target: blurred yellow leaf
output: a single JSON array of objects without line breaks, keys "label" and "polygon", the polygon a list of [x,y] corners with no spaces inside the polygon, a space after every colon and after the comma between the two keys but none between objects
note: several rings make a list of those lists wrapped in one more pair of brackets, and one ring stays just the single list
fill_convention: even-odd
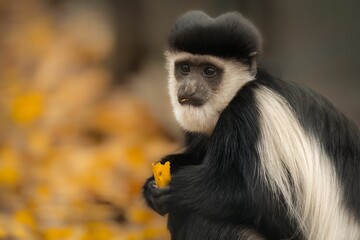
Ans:
[{"label": "blurred yellow leaf", "polygon": [[129,210],[128,215],[129,220],[135,223],[144,223],[148,222],[152,219],[154,215],[148,210],[146,209],[133,208]]},{"label": "blurred yellow leaf", "polygon": [[18,123],[25,124],[27,124],[39,117],[43,109],[43,95],[37,92],[34,92],[30,93],[25,93],[27,94],[17,96],[14,100],[12,104],[11,111],[11,115],[14,121]]},{"label": "blurred yellow leaf", "polygon": [[19,163],[19,159],[17,157],[15,152],[9,147],[4,147],[0,152],[0,184],[3,185],[7,186],[14,187],[18,185],[20,181]]},{"label": "blurred yellow leaf", "polygon": [[14,224],[12,227],[11,232],[10,230],[11,235],[15,236],[17,240],[18,239],[25,240],[25,239],[29,239],[28,236],[30,235],[28,230],[23,226],[25,225],[19,224]]},{"label": "blurred yellow leaf", "polygon": [[21,224],[25,225],[33,229],[36,227],[36,222],[30,211],[23,209],[24,210],[20,210],[15,213],[14,218],[15,222]]},{"label": "blurred yellow leaf", "polygon": [[144,240],[142,234],[143,233],[131,233],[127,236],[126,240]]},{"label": "blurred yellow leaf", "polygon": [[0,169],[0,183],[3,185],[12,186],[16,186],[19,182],[19,175],[18,171],[16,167],[10,164],[1,164]]},{"label": "blurred yellow leaf", "polygon": [[48,185],[43,184],[43,185],[38,186],[36,190],[36,192],[39,196],[40,197],[44,199],[48,199],[50,196],[51,191],[50,190],[48,186]]},{"label": "blurred yellow leaf", "polygon": [[132,163],[135,167],[145,163],[145,157],[144,159],[143,149],[139,146],[131,146],[133,147],[129,147],[127,151],[127,157],[129,161],[129,163]]},{"label": "blurred yellow leaf", "polygon": [[143,239],[157,239],[161,237],[159,236],[164,236],[166,234],[166,230],[165,229],[161,229],[152,227],[149,227],[145,228],[145,229],[143,233]]},{"label": "blurred yellow leaf", "polygon": [[49,228],[44,231],[44,239],[47,240],[61,240],[66,239],[72,236],[73,234],[73,230],[69,228]]},{"label": "blurred yellow leaf", "polygon": [[81,240],[109,240],[113,238],[114,236],[113,232],[112,231],[106,224],[98,222],[93,222],[88,224],[86,234],[82,236]]},{"label": "blurred yellow leaf", "polygon": [[6,229],[0,226],[0,239],[5,238],[7,235],[8,234],[6,230],[4,230]]}]

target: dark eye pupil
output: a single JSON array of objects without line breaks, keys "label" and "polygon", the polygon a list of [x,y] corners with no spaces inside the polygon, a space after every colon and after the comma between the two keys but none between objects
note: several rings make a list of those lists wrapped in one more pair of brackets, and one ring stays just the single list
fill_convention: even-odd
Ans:
[{"label": "dark eye pupil", "polygon": [[180,70],[185,73],[186,73],[190,72],[190,66],[187,64],[183,64],[180,66]]},{"label": "dark eye pupil", "polygon": [[210,76],[214,75],[216,72],[216,70],[212,67],[207,67],[206,69],[205,67],[204,73],[205,75]]}]

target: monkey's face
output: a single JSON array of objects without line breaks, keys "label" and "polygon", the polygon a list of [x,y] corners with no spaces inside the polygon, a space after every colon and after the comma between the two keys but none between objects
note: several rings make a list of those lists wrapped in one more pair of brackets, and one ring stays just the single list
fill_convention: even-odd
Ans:
[{"label": "monkey's face", "polygon": [[177,93],[178,103],[181,105],[187,105],[195,107],[200,107],[204,105],[208,101],[212,94],[215,94],[222,80],[223,70],[221,67],[211,62],[200,61],[195,59],[183,59],[175,62],[174,70],[174,74],[177,82]]},{"label": "monkey's face", "polygon": [[230,60],[208,55],[200,55],[181,52],[170,53],[166,53],[169,75],[169,92],[175,116],[180,125],[187,131],[211,134],[217,122],[220,115],[240,88],[248,81],[252,80],[253,76],[249,70],[249,67],[236,60]]}]

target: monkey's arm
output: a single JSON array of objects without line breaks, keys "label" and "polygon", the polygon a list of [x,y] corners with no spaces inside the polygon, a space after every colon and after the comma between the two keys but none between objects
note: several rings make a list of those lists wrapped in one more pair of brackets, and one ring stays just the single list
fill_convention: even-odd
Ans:
[{"label": "monkey's arm", "polygon": [[170,163],[170,168],[171,174],[175,173],[176,172],[180,169],[185,166],[192,165],[197,165],[201,163],[201,161],[190,154],[183,153],[181,154],[174,154],[165,156],[160,162],[163,164],[165,164],[168,160]]},{"label": "monkey's arm", "polygon": [[229,218],[248,219],[252,214],[253,204],[250,197],[249,197],[246,180],[235,170],[227,170],[223,172],[213,171],[212,170],[200,165],[201,166],[189,166],[183,169],[173,176],[170,187],[168,202],[168,210],[177,209],[188,209],[199,213],[199,214],[217,218]]},{"label": "monkey's arm", "polygon": [[191,165],[197,165],[201,164],[202,160],[203,160],[206,149],[206,145],[208,137],[204,135],[195,133],[190,133],[186,132],[185,135],[185,149],[184,153],[176,154],[172,154],[164,157],[160,162],[163,164],[168,161],[170,162],[170,169],[172,174],[176,172],[184,166]]},{"label": "monkey's arm", "polygon": [[201,164],[202,160],[203,160],[206,149],[206,145],[208,137],[204,135],[195,133],[185,133],[185,152],[183,153],[167,155],[159,161],[163,164],[169,160],[170,164],[171,175],[176,172],[184,166],[191,165],[197,165]]}]

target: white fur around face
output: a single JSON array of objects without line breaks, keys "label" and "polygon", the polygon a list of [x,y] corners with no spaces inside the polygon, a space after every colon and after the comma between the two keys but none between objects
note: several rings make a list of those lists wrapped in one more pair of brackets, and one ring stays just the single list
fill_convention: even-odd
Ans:
[{"label": "white fur around face", "polygon": [[[179,123],[186,131],[203,133],[207,134],[211,134],[218,120],[220,115],[234,97],[240,88],[247,82],[254,79],[247,67],[239,62],[234,60],[227,60],[213,56],[192,54],[184,52],[170,53],[166,53],[168,73],[168,85],[170,98],[174,114],[176,119]],[[205,104],[201,107],[197,107],[186,105],[182,105],[178,103],[177,93],[178,91],[178,83],[174,75],[174,63],[178,60],[185,60],[188,59],[195,59],[212,63],[223,68],[223,78],[217,91],[217,93],[213,93]]]},{"label": "white fur around face", "polygon": [[306,239],[313,240],[337,240],[360,239],[360,228],[359,224],[344,205],[343,193],[334,168],[329,158],[316,138],[304,132],[293,110],[284,98],[269,89],[263,87],[256,91],[256,97],[260,112],[260,123],[261,139],[258,145],[261,162],[261,174],[271,189],[278,194],[283,196],[285,201],[296,221],[298,221],[304,234]]}]

